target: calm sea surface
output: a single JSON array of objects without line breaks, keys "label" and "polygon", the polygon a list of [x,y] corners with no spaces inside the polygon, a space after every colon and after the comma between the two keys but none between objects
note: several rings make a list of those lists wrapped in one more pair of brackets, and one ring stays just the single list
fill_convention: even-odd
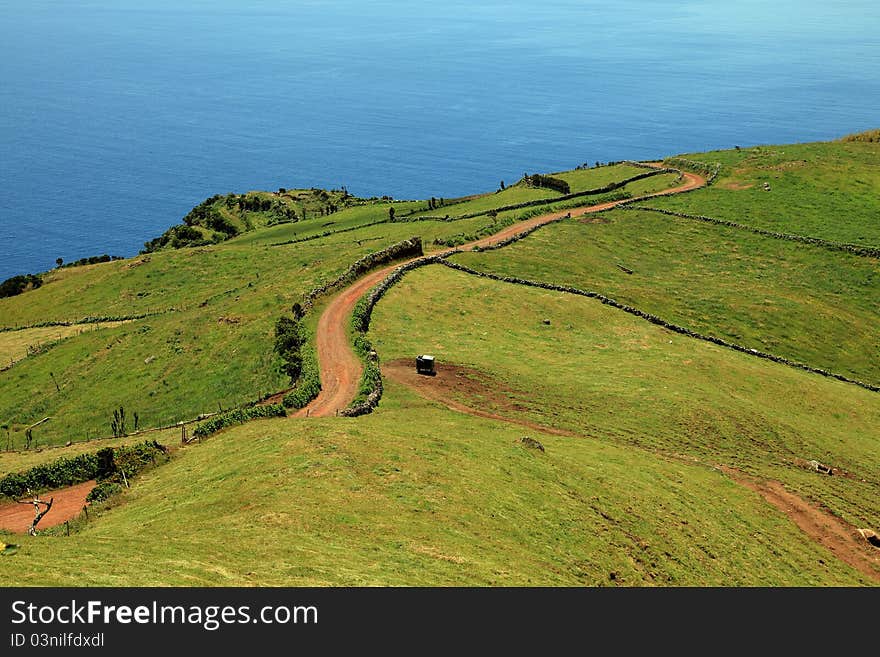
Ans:
[{"label": "calm sea surface", "polygon": [[528,2],[309,1],[153,0],[0,0],[0,277],[51,269],[57,256],[69,260],[102,253],[130,256],[210,194],[281,187],[340,187],[364,196],[389,194],[397,198],[449,197],[493,189],[528,172],[562,170],[586,162],[652,157],[740,145],[822,140],[880,125],[880,15],[875,0],[846,2],[645,0]]}]

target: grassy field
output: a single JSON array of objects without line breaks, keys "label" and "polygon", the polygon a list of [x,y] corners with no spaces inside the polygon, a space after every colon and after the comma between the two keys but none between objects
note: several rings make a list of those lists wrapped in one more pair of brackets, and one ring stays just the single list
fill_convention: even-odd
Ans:
[{"label": "grassy field", "polygon": [[[547,226],[524,240],[498,251],[459,254],[452,259],[477,270],[595,291],[689,329],[880,385],[880,348],[876,328],[880,322],[880,261],[759,236],[749,232],[647,212],[616,211]],[[618,265],[634,271],[628,275]]]},{"label": "grassy field", "polygon": [[380,413],[355,420],[262,420],[224,432],[201,445],[183,449],[171,463],[143,475],[108,510],[72,536],[14,537],[20,553],[3,563],[5,579],[26,585],[98,586],[457,585],[647,586],[652,585],[857,585],[865,580],[795,532],[783,515],[769,511],[761,499],[711,468],[659,458],[639,450],[585,438],[575,439],[530,433],[545,445],[545,455],[517,444],[524,431],[507,424],[465,417],[426,403],[391,385]]},{"label": "grassy field", "polygon": [[[866,246],[880,246],[880,143],[846,142],[824,143],[764,146],[681,156],[699,161],[724,165],[720,175],[713,187],[683,195],[652,200],[649,205],[692,214],[701,214],[776,232],[789,233]],[[763,191],[764,182],[770,184],[770,191]]]},{"label": "grassy field", "polygon": [[[506,392],[505,414],[580,433],[612,444],[698,459],[701,463],[729,465],[756,475],[781,480],[808,499],[817,500],[854,525],[872,527],[880,524],[880,435],[880,394],[675,334],[591,299],[491,281],[436,266],[415,270],[387,294],[374,312],[370,337],[382,359],[412,358],[419,353],[433,353],[439,362],[466,365],[486,374]],[[853,479],[819,476],[798,466],[796,459],[817,459],[853,473]],[[469,401],[494,410],[490,399]],[[417,309],[408,301],[415,297],[423,301]]]},{"label": "grassy field", "polygon": [[568,182],[572,193],[600,188],[611,183],[645,173],[646,169],[625,164],[605,166],[551,173],[551,176]]},{"label": "grassy field", "polygon": [[79,316],[164,311],[158,315],[101,330],[77,334],[43,353],[26,359],[0,375],[0,422],[11,426],[15,445],[24,445],[23,428],[48,415],[54,419],[33,431],[39,446],[108,435],[113,409],[123,406],[131,418],[138,411],[142,427],[161,426],[253,400],[288,387],[288,379],[280,373],[273,349],[274,321],[313,288],[336,277],[358,258],[380,247],[372,243],[348,243],[344,249],[335,244],[250,249],[233,245],[155,253],[142,265],[130,268],[131,261],[110,264],[119,275],[96,268],[64,276],[31,293],[3,300],[9,311],[2,316],[13,324],[29,324],[45,318],[68,319]]},{"label": "grassy field", "polygon": [[[272,351],[274,322],[308,291],[334,279],[359,258],[419,233],[427,244],[466,228],[491,223],[487,217],[461,222],[427,222],[378,225],[299,244],[275,246],[248,240],[249,236],[272,232],[271,228],[215,246],[163,251],[126,260],[50,272],[42,288],[0,301],[0,321],[6,326],[26,326],[47,321],[76,321],[86,317],[155,315],[93,332],[79,332],[95,324],[61,327],[72,336],[45,352],[26,359],[0,375],[0,422],[11,427],[13,444],[24,445],[24,428],[49,414],[54,420],[34,430],[36,445],[62,444],[67,441],[107,436],[113,409],[123,406],[130,416],[137,410],[142,427],[161,426],[251,401],[289,386]],[[36,331],[52,334],[53,328],[0,333],[12,348]],[[364,214],[352,220],[364,221]]]},{"label": "grassy field", "polygon": [[0,366],[10,365],[22,360],[32,354],[38,353],[53,346],[63,340],[87,331],[103,328],[111,328],[120,325],[125,322],[100,322],[87,324],[68,326],[53,326],[0,332]]}]

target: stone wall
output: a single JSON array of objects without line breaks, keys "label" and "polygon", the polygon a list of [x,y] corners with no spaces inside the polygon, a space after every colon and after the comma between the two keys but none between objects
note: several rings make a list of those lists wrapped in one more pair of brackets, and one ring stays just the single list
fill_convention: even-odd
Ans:
[{"label": "stone wall", "polygon": [[502,282],[568,293],[599,300],[604,304],[611,306],[677,333],[705,341],[743,353],[786,365],[859,386],[875,392],[880,391],[880,387],[825,370],[813,367],[775,355],[744,347],[713,336],[708,336],[668,322],[655,315],[637,309],[595,292],[581,290],[577,288],[496,275],[471,269],[457,263],[441,260],[440,264],[465,273]]}]

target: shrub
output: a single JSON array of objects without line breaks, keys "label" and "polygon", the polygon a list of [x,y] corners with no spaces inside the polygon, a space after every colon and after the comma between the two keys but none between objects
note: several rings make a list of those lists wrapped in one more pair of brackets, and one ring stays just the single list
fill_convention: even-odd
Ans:
[{"label": "shrub", "polygon": [[283,405],[288,408],[302,409],[319,394],[321,389],[320,373],[316,357],[313,351],[308,349],[301,352],[302,364],[300,376],[294,389],[283,398]]},{"label": "shrub", "polygon": [[301,322],[297,319],[282,315],[276,322],[275,329],[275,341],[274,350],[282,359],[282,369],[290,378],[292,383],[296,382],[300,377],[302,369],[302,357],[300,353],[301,348],[305,341],[305,337]]},{"label": "shrub", "polygon": [[118,473],[124,472],[127,478],[131,478],[144,469],[156,464],[157,460],[167,461],[168,457],[166,448],[154,440],[131,445],[122,446],[115,449],[114,460],[117,472],[109,477],[118,482],[121,478]]},{"label": "shrub", "polygon": [[111,481],[104,481],[97,484],[89,493],[86,498],[86,502],[98,502],[103,501],[115,494],[122,491],[122,487],[119,483]]}]

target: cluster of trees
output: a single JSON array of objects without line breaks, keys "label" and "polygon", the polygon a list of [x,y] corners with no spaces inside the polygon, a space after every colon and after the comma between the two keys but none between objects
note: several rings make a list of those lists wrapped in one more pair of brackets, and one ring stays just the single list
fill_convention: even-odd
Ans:
[{"label": "cluster of trees", "polygon": [[195,207],[183,218],[183,223],[187,226],[191,227],[196,226],[202,226],[231,237],[239,233],[238,228],[226,217],[217,209],[216,204],[222,197],[218,196],[214,196]]},{"label": "cluster of trees", "polygon": [[[178,248],[218,243],[252,229],[257,225],[274,225],[305,220],[307,215],[322,216],[334,213],[359,201],[345,189],[328,191],[316,188],[293,195],[283,186],[274,194],[255,192],[211,196],[197,205],[184,216],[181,224],[169,228],[164,234],[145,243],[141,254],[149,253],[165,248]],[[252,213],[262,213],[258,221],[252,217]],[[299,209],[293,206],[293,202],[298,202]]]},{"label": "cluster of trees", "polygon": [[107,254],[105,254],[98,256],[93,256],[81,258],[72,262],[64,263],[62,258],[56,258],[56,265],[60,268],[74,267],[101,263],[124,259],[122,256],[111,256]]},{"label": "cluster of trees", "polygon": [[183,223],[189,226],[198,225],[203,225],[210,211],[214,209],[214,205],[224,197],[220,195],[214,195],[193,208],[183,219]]},{"label": "cluster of trees", "polygon": [[0,298],[15,296],[30,289],[35,289],[40,287],[43,283],[42,279],[39,275],[31,274],[24,274],[11,277],[0,283]]},{"label": "cluster of trees", "polygon": [[528,186],[552,189],[563,194],[570,194],[570,185],[564,180],[541,174],[534,174],[532,175],[524,174],[523,180]]},{"label": "cluster of trees", "polygon": [[292,221],[296,221],[296,215],[294,210],[288,205],[279,199],[267,198],[254,194],[249,194],[237,195],[232,194],[227,197],[225,202],[228,209],[237,208],[239,212],[258,212],[271,213],[277,217],[281,217]]},{"label": "cluster of trees", "polygon": [[165,247],[176,248],[180,248],[190,246],[200,246],[213,243],[212,241],[206,238],[202,232],[196,228],[183,224],[174,226],[158,237],[144,243],[144,249],[140,252],[143,254],[157,251]]}]

